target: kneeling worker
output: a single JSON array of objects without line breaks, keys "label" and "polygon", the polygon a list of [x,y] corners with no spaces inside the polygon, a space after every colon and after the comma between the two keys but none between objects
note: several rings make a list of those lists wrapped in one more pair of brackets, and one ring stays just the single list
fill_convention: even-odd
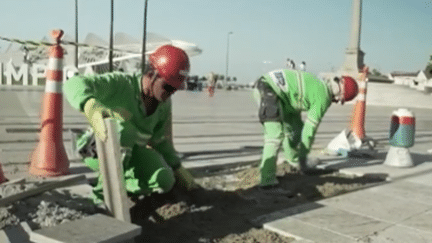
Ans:
[{"label": "kneeling worker", "polygon": [[[255,88],[255,93],[260,102],[259,114],[259,118],[264,130],[264,147],[260,167],[262,188],[271,188],[278,183],[276,176],[276,165],[278,153],[281,146],[283,147],[285,160],[292,166],[299,169],[303,172],[307,172],[313,165],[307,161],[307,156],[311,149],[318,126],[325,113],[330,106],[332,102],[340,102],[342,104],[355,98],[358,92],[358,87],[356,81],[352,78],[347,76],[337,77],[329,81],[324,81],[307,72],[294,70],[283,69],[273,71],[265,74],[257,80]],[[301,111],[307,111],[307,120],[303,122],[301,116]]]},{"label": "kneeling worker", "polygon": [[[117,118],[120,137],[120,144],[123,150],[122,159],[126,189],[129,195],[148,195],[155,192],[160,193],[165,193],[171,190],[176,180],[187,189],[192,189],[196,187],[193,177],[182,165],[171,142],[164,136],[167,121],[170,115],[171,103],[166,100],[180,87],[187,77],[190,65],[187,54],[179,48],[169,45],[165,45],[158,48],[154,53],[149,56],[149,70],[142,75],[136,75],[114,72],[100,75],[74,76],[64,83],[64,92],[67,99],[73,107],[84,113],[91,126],[91,131],[103,141],[107,139],[106,130],[103,119],[107,117]],[[96,156],[84,158],[86,165],[97,171],[100,166]],[[99,182],[93,190],[98,199],[103,199],[103,191],[102,180],[99,175]],[[81,138],[81,149],[90,146],[87,132],[87,138]]]}]

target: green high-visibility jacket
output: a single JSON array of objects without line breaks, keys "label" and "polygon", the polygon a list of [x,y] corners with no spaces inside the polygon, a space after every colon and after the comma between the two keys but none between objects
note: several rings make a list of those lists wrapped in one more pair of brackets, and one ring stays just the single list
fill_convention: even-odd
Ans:
[{"label": "green high-visibility jacket", "polygon": [[304,71],[283,69],[272,71],[264,75],[261,81],[267,83],[277,95],[281,103],[284,116],[299,114],[303,111],[307,111],[307,117],[301,135],[301,143],[305,146],[306,152],[310,151],[314,138],[318,126],[325,113],[330,106],[332,101],[332,96],[331,89],[326,81],[321,80],[312,74]]},{"label": "green high-visibility jacket", "polygon": [[64,85],[64,93],[71,106],[82,112],[85,104],[90,98],[94,98],[109,108],[124,108],[133,114],[131,119],[121,124],[123,128],[121,132],[121,146],[132,148],[135,145],[133,139],[135,128],[142,134],[149,136],[149,144],[164,157],[165,160],[174,170],[180,166],[180,159],[177,154],[171,143],[165,136],[166,123],[171,115],[171,101],[160,102],[155,112],[149,116],[146,113],[145,107],[141,97],[142,90],[141,75],[133,74],[126,74],[117,72],[100,75],[95,75],[75,76],[66,81]]}]

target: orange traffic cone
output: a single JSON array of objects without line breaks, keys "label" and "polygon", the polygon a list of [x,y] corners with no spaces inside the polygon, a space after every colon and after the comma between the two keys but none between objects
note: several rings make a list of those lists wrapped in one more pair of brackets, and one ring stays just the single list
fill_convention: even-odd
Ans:
[{"label": "orange traffic cone", "polygon": [[52,30],[51,35],[57,43],[49,48],[49,57],[48,66],[46,72],[46,77],[45,92],[43,100],[41,130],[39,142],[35,149],[31,155],[30,173],[34,175],[43,176],[57,176],[69,173],[69,161],[64,147],[62,134],[63,116],[62,80],[63,78],[63,50],[60,44],[60,40],[63,35],[63,30]]},{"label": "orange traffic cone", "polygon": [[366,136],[365,133],[365,125],[364,127],[365,121],[366,101],[366,97],[368,77],[368,68],[369,67],[365,66],[362,71],[362,75],[361,73],[360,78],[358,81],[359,89],[359,94],[357,95],[357,99],[356,103],[354,107],[353,113],[351,121],[351,130],[354,135],[361,140],[364,140]]}]

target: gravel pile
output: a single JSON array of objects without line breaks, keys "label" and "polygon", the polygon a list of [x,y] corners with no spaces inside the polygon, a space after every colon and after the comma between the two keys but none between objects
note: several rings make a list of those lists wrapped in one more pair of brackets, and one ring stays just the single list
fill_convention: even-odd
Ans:
[{"label": "gravel pile", "polygon": [[[26,222],[34,229],[56,226],[62,223],[82,218],[94,214],[98,212],[98,208],[90,199],[82,197],[78,195],[72,194],[65,190],[51,190],[50,191],[12,203],[4,207],[0,207],[0,230],[9,226],[16,225],[22,222]],[[16,194],[32,188],[37,187],[37,183],[22,183],[20,184],[15,184],[0,186],[0,198],[2,198]]]}]

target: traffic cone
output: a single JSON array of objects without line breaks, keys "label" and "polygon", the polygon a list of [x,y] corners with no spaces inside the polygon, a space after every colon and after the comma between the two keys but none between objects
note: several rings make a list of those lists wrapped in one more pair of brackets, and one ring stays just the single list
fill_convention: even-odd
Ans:
[{"label": "traffic cone", "polygon": [[351,121],[351,130],[354,135],[358,138],[363,141],[366,137],[365,132],[365,128],[364,124],[365,124],[366,101],[367,84],[368,80],[367,75],[368,77],[368,68],[369,67],[365,66],[362,71],[362,77],[358,80],[359,92],[357,96],[357,100],[353,110],[353,113]]},{"label": "traffic cone", "polygon": [[363,145],[367,145],[367,148],[372,151],[375,146],[376,142],[372,138],[366,137],[364,123],[365,125],[366,97],[368,77],[369,68],[365,65],[359,78],[357,82],[359,87],[359,93],[356,98],[356,103],[353,110],[350,123],[350,130],[344,130],[330,142],[325,151],[328,154],[337,154],[346,156],[350,152],[363,153],[367,153],[364,149]]},{"label": "traffic cone", "polygon": [[39,176],[57,176],[69,174],[69,161],[64,147],[62,134],[63,116],[62,80],[63,78],[63,49],[60,45],[60,40],[63,35],[63,30],[52,30],[51,35],[57,43],[49,48],[49,59],[46,74],[45,92],[42,105],[42,115],[41,130],[39,142],[35,149],[31,154],[30,173]]}]

